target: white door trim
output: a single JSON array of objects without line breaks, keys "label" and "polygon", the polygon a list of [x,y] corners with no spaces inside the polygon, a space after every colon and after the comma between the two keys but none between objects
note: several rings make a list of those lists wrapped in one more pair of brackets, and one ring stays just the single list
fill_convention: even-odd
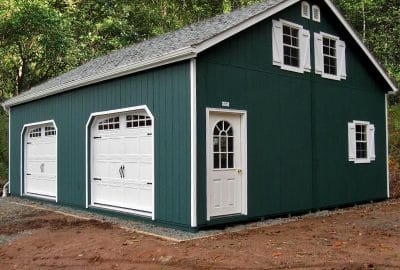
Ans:
[{"label": "white door trim", "polygon": [[[211,143],[209,139],[210,139],[208,135],[210,113],[214,112],[218,112],[236,114],[241,116],[241,121],[242,125],[241,132],[241,136],[242,140],[241,144],[242,150],[241,148],[242,154],[242,165],[241,167],[243,171],[242,174],[242,199],[241,214],[247,215],[248,211],[248,206],[247,199],[248,201],[247,186],[247,176],[248,178],[247,169],[247,111],[243,110],[228,109],[214,108],[206,108],[206,172],[207,170],[206,177],[206,189],[207,191],[208,177],[208,171],[212,168],[209,168],[208,155],[208,150]],[[208,195],[206,191],[207,211],[207,221],[210,221],[211,216],[210,215],[208,201]]]},{"label": "white door trim", "polygon": [[[86,124],[86,141],[85,145],[86,161],[86,208],[89,208],[90,204],[89,203],[89,180],[90,182],[89,174],[92,170],[92,152],[91,148],[89,153],[90,132],[92,120],[97,116],[119,113],[138,110],[145,110],[148,115],[151,119],[153,124],[152,124],[151,128],[153,136],[152,137],[153,150],[152,151],[152,179],[153,177],[152,194],[153,198],[152,205],[152,212],[151,217],[153,221],[155,218],[155,187],[156,183],[155,178],[155,166],[154,162],[155,158],[155,147],[154,140],[155,142],[154,123],[154,116],[146,105],[139,105],[141,106],[136,106],[104,111],[102,111],[91,113]],[[111,207],[104,207],[105,209],[116,210],[122,212],[132,213],[135,214],[139,214],[139,212],[128,210],[126,211],[119,209]],[[98,205],[96,208],[100,208]]]},{"label": "white door trim", "polygon": [[51,124],[55,127],[56,133],[56,164],[56,193],[55,202],[58,202],[58,137],[59,135],[57,126],[54,120],[52,119],[50,120],[36,122],[25,124],[22,128],[20,136],[21,136],[20,149],[20,196],[24,196],[42,198],[40,199],[54,200],[51,198],[46,196],[34,195],[30,194],[28,195],[23,193],[24,181],[24,168],[26,167],[25,150],[24,144],[25,140],[25,133],[26,129],[32,126]]}]

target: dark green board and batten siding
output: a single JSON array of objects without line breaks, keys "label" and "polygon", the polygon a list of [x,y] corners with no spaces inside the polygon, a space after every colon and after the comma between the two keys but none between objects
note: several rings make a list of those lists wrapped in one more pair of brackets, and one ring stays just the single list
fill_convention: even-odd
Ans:
[{"label": "dark green board and batten siding", "polygon": [[[301,74],[282,70],[272,64],[272,20],[268,19],[234,36],[199,55],[197,61],[197,157],[198,223],[200,227],[223,222],[223,220],[206,221],[206,160],[205,137],[206,107],[220,108],[222,101],[230,101],[230,109],[247,110],[248,192],[248,216],[236,217],[235,221],[267,216],[333,207],[372,200],[384,199],[387,195],[385,113],[385,93],[387,85],[338,20],[321,1],[309,1],[310,5],[317,4],[321,9],[321,23],[302,18],[300,3],[296,4],[273,16],[275,20],[282,19],[299,24],[310,31],[312,72]],[[347,79],[340,81],[324,79],[314,73],[314,58],[313,33],[322,31],[337,36],[346,42]],[[375,125],[376,160],[368,164],[356,164],[348,161],[348,140],[347,123],[355,120],[369,121]]]},{"label": "dark green board and batten siding", "polygon": [[189,61],[179,63],[96,84],[13,107],[11,109],[11,166],[10,170],[11,180],[11,194],[20,195],[20,156],[21,130],[25,124],[53,119],[56,123],[58,130],[58,202],[62,204],[85,208],[86,202],[86,176],[85,166],[86,124],[91,113],[141,105],[147,105],[155,119],[155,217],[157,222],[179,227],[188,228],[190,224],[190,70]]}]

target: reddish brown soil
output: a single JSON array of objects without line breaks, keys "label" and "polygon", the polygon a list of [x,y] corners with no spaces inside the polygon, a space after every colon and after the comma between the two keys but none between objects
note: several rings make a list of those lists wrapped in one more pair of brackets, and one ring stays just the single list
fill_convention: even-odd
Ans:
[{"label": "reddish brown soil", "polygon": [[280,269],[284,268],[301,269],[400,269],[400,200],[350,210],[327,217],[313,217],[285,224],[253,229],[202,239],[178,243],[126,231],[108,224],[92,220],[79,220],[44,211],[39,215],[23,217],[11,224],[2,228],[0,234],[12,234],[22,230],[34,229],[31,235],[23,236],[10,244],[0,247],[0,269],[53,269],[57,268],[74,269],[244,269]]}]

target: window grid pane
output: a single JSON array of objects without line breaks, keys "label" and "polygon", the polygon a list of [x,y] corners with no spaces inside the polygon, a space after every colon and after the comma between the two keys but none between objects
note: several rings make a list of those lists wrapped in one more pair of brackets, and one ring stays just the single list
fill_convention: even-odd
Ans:
[{"label": "window grid pane", "polygon": [[284,64],[290,66],[299,67],[299,50],[299,29],[295,28],[285,25],[283,25],[283,48]]},{"label": "window grid pane", "polygon": [[145,127],[150,126],[152,125],[152,121],[150,117],[150,116],[145,115],[134,114],[130,115],[127,115],[126,118],[126,127],[129,128]]},{"label": "window grid pane", "polygon": [[113,117],[104,120],[100,122],[99,122],[98,126],[98,130],[108,130],[119,129],[119,117]]},{"label": "window grid pane", "polygon": [[368,158],[367,139],[367,125],[365,124],[356,124],[356,158],[360,159],[364,159]]},{"label": "window grid pane", "polygon": [[215,126],[213,132],[213,161],[214,169],[223,169],[234,168],[234,153],[233,151],[234,147],[233,143],[234,143],[233,129],[228,121],[219,121]]},{"label": "window grid pane", "polygon": [[324,69],[324,73],[333,75],[337,75],[337,65],[336,44],[336,40],[325,37],[323,37],[323,51]]}]

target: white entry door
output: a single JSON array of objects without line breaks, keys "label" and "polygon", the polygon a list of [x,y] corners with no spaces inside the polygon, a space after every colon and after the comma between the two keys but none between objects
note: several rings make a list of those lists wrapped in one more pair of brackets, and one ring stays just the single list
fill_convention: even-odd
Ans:
[{"label": "white entry door", "polygon": [[47,197],[54,199],[56,198],[57,190],[57,141],[56,130],[53,124],[47,124],[45,125],[31,126],[27,128],[25,135],[25,146],[24,144],[25,154],[24,181],[24,193],[27,195]]},{"label": "white entry door", "polygon": [[244,147],[245,141],[244,130],[245,126],[242,119],[244,115],[236,113],[209,112],[209,117],[207,135],[208,139],[207,150],[207,195],[208,217],[213,217],[240,214],[245,212],[243,208],[246,198],[243,175],[244,166]]},{"label": "white entry door", "polygon": [[139,111],[122,113],[98,117],[94,121],[92,128],[92,162],[91,185],[91,197],[92,205],[103,207],[108,207],[117,208],[122,211],[132,211],[144,215],[151,215],[153,207],[153,147],[152,120],[143,109]]}]

